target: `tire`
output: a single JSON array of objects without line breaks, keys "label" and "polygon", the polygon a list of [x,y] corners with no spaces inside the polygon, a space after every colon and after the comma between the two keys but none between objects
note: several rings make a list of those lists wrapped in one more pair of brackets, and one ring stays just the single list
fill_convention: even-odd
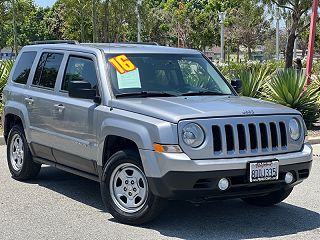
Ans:
[{"label": "tire", "polygon": [[[138,153],[131,150],[123,150],[117,152],[111,156],[103,170],[101,185],[101,194],[105,206],[111,215],[119,222],[132,225],[139,225],[153,220],[161,211],[165,205],[166,200],[153,195],[149,188],[146,177],[143,171],[143,167]],[[130,193],[133,194],[129,196]]]},{"label": "tire", "polygon": [[293,189],[293,187],[288,189],[283,189],[273,192],[269,193],[268,195],[255,197],[246,198],[242,198],[243,201],[251,205],[260,206],[271,206],[279,203],[286,199],[289,196]]},{"label": "tire", "polygon": [[41,164],[36,163],[34,162],[27,142],[25,136],[23,128],[21,125],[14,125],[10,131],[8,136],[7,149],[7,160],[9,169],[13,178],[20,181],[23,181],[31,179],[37,176],[41,168]]}]

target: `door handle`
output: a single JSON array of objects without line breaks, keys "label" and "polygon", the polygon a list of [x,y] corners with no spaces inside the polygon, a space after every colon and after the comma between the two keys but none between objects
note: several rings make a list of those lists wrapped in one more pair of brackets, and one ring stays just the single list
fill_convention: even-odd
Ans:
[{"label": "door handle", "polygon": [[32,105],[34,102],[33,98],[29,97],[26,97],[25,100],[28,105]]},{"label": "door handle", "polygon": [[65,107],[63,104],[56,104],[54,105],[55,109],[57,109],[59,113],[62,113],[64,111]]}]

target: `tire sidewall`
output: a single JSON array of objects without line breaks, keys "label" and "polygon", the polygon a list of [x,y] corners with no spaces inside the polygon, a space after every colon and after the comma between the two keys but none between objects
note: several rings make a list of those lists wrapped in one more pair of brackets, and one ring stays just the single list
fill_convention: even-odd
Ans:
[{"label": "tire sidewall", "polygon": [[[19,125],[14,125],[9,133],[7,145],[7,160],[9,169],[11,173],[14,178],[18,178],[19,176],[24,174],[24,172],[26,169],[26,163],[27,159],[29,156],[29,151],[28,146],[24,133],[23,128]],[[12,165],[11,160],[11,141],[15,134],[18,134],[22,140],[23,144],[24,151],[23,156],[23,160],[21,169],[18,171],[15,170]]]},{"label": "tire sidewall", "polygon": [[110,179],[112,174],[116,167],[124,163],[129,163],[133,164],[139,168],[144,173],[140,158],[137,154],[128,150],[123,150],[125,151],[120,151],[114,154],[108,161],[108,162],[104,168],[102,176],[101,185],[101,193],[103,201],[105,205],[111,214],[116,218],[120,219],[120,221],[130,224],[136,224],[140,222],[144,217],[145,219],[148,214],[155,197],[150,190],[148,185],[148,195],[143,207],[138,211],[134,213],[127,213],[121,210],[114,202],[111,196],[110,189]]}]

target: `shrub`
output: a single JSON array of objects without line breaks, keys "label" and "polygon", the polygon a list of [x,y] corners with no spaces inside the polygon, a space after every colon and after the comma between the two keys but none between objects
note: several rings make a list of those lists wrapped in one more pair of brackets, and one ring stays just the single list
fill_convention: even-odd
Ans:
[{"label": "shrub", "polygon": [[265,67],[257,67],[247,70],[243,70],[238,73],[235,77],[241,80],[242,82],[242,87],[240,95],[250,97],[259,97],[261,96],[261,92],[264,86],[271,76],[271,72],[270,68],[267,64]]},{"label": "shrub", "polygon": [[286,69],[288,70],[279,71],[273,75],[270,81],[266,85],[263,95],[265,99],[285,106],[293,108],[301,112],[308,128],[311,128],[313,123],[317,121],[319,117],[319,86],[315,81],[310,85],[306,89],[304,88],[306,79],[304,72],[298,72],[291,69]]},{"label": "shrub", "polygon": [[267,74],[270,75],[277,69],[282,68],[284,64],[283,62],[272,61],[264,62],[260,62],[248,61],[250,62],[240,63],[236,63],[232,62],[228,64],[216,64],[217,67],[225,77],[229,80],[230,80],[237,77],[241,72],[246,71],[260,71],[260,69],[264,69],[267,68],[268,70]]},{"label": "shrub", "polygon": [[0,102],[0,114],[1,116],[3,106],[2,101],[2,92],[4,87],[7,82],[10,72],[14,62],[12,60],[8,60],[6,61],[0,61]]}]

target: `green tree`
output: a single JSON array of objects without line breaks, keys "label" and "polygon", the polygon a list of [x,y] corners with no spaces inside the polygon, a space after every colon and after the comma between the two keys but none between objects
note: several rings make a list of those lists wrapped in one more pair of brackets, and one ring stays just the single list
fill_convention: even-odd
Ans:
[{"label": "green tree", "polygon": [[259,5],[257,0],[249,0],[244,2],[237,8],[233,8],[228,15],[229,15],[228,26],[227,25],[226,36],[227,40],[235,45],[237,49],[239,60],[239,49],[241,45],[246,47],[248,51],[248,59],[252,59],[252,51],[258,44],[263,44],[267,37],[270,27],[270,23],[265,20],[264,14],[264,10],[263,6]]},{"label": "green tree", "polygon": [[288,36],[286,48],[285,53],[285,68],[292,68],[293,58],[294,43],[298,35],[304,31],[310,24],[309,22],[305,22],[306,19],[308,19],[308,12],[312,5],[312,1],[308,0],[265,0],[266,3],[270,5],[274,5],[282,10],[282,16],[286,19],[288,27]]}]

